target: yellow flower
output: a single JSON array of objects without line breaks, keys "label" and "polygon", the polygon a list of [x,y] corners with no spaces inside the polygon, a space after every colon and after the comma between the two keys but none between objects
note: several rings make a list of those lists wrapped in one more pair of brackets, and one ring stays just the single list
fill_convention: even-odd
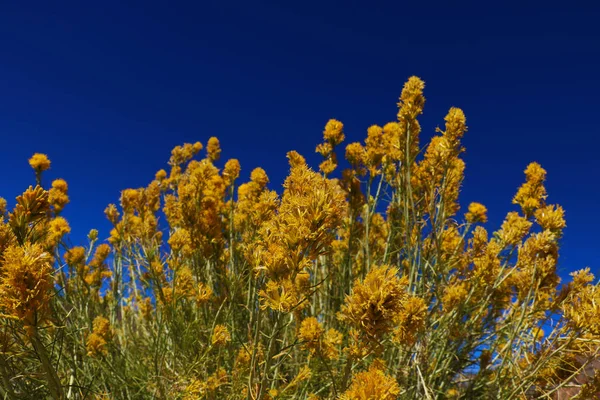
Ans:
[{"label": "yellow flower", "polygon": [[355,142],[347,145],[345,155],[346,159],[352,166],[356,170],[359,175],[364,175],[366,172],[365,166],[367,161],[367,153],[364,147],[359,143]]},{"label": "yellow flower", "polygon": [[251,173],[251,181],[257,183],[261,189],[265,187],[268,183],[269,181],[268,177],[266,173],[262,168],[259,167],[254,169]]},{"label": "yellow flower", "polygon": [[70,233],[71,229],[67,221],[62,217],[56,217],[50,221],[49,226],[47,242],[48,246],[53,247],[57,245],[60,241],[64,235]]},{"label": "yellow flower", "polygon": [[467,297],[468,293],[466,285],[463,281],[450,285],[445,288],[444,293],[442,300],[443,307],[444,311],[448,312],[456,308],[460,305],[463,304]]},{"label": "yellow flower", "polygon": [[324,329],[315,317],[310,317],[303,320],[298,334],[299,339],[304,342],[303,347],[308,350],[313,354],[319,347],[319,341],[324,332]]},{"label": "yellow flower", "polygon": [[471,202],[468,208],[468,213],[465,214],[465,219],[470,223],[475,223],[479,222],[483,223],[487,222],[487,208],[482,204],[475,202]]},{"label": "yellow flower", "polygon": [[93,320],[93,330],[88,336],[86,342],[86,349],[89,356],[96,357],[103,355],[107,355],[108,351],[106,346],[111,339],[113,334],[109,319],[99,316]]},{"label": "yellow flower", "polygon": [[543,185],[546,175],[546,171],[537,163],[534,162],[529,164],[525,171],[526,181],[519,189],[513,200],[513,204],[517,204],[521,206],[526,217],[530,217],[535,210],[545,205],[545,200],[547,196],[545,187]]},{"label": "yellow flower", "polygon": [[85,248],[81,247],[73,247],[66,252],[64,258],[68,265],[75,267],[81,265],[85,263],[85,259],[86,253]]},{"label": "yellow flower", "polygon": [[425,85],[421,79],[412,75],[404,85],[398,105],[399,109],[398,116],[399,122],[407,118],[415,118],[422,113],[425,101],[423,94],[423,92]]},{"label": "yellow flower", "polygon": [[226,162],[223,172],[223,176],[226,182],[227,186],[231,185],[239,176],[241,168],[238,159],[231,159]]},{"label": "yellow flower", "polygon": [[560,206],[549,205],[540,208],[536,210],[534,214],[536,221],[543,229],[551,231],[556,233],[560,233],[566,226],[566,223],[564,219],[564,209]]},{"label": "yellow flower", "polygon": [[15,317],[23,321],[26,326],[34,326],[44,319],[49,304],[50,294],[53,284],[52,275],[52,256],[37,244],[27,244],[23,246],[10,246],[4,251],[0,269],[1,273],[0,282],[0,305],[8,315]]},{"label": "yellow flower", "polygon": [[342,321],[347,321],[358,329],[362,330],[370,337],[378,338],[392,330],[396,321],[403,310],[403,303],[407,297],[406,289],[408,282],[406,277],[398,278],[398,269],[380,266],[372,269],[366,276],[364,281],[355,281],[351,294],[346,297],[345,303],[342,307],[340,317]]},{"label": "yellow flower", "polygon": [[109,204],[105,210],[105,214],[108,220],[115,226],[118,222],[120,215],[115,205],[113,204]]},{"label": "yellow flower", "polygon": [[160,169],[162,170],[157,171],[155,175],[155,180],[159,181],[160,182],[166,179],[167,177],[167,173],[164,169]]},{"label": "yellow flower", "polygon": [[98,239],[98,233],[99,233],[97,229],[91,229],[88,233],[88,240],[90,240],[92,242]]},{"label": "yellow flower", "polygon": [[213,293],[212,289],[208,286],[200,282],[198,285],[196,299],[196,300],[199,306],[200,305],[207,303],[210,299],[212,297]]},{"label": "yellow flower", "polygon": [[334,119],[330,119],[327,123],[324,130],[323,135],[324,139],[332,144],[333,147],[341,143],[344,139],[343,127],[343,123],[339,121]]},{"label": "yellow flower", "polygon": [[46,154],[39,153],[35,153],[29,160],[29,163],[32,168],[37,172],[41,172],[49,169],[51,163]]},{"label": "yellow flower", "polygon": [[402,310],[398,315],[397,320],[398,326],[395,330],[395,340],[401,344],[410,346],[415,342],[419,333],[424,329],[427,312],[427,306],[422,298],[410,295],[403,303]]},{"label": "yellow flower", "polygon": [[526,236],[530,229],[533,224],[524,217],[519,216],[517,212],[508,213],[504,222],[503,223],[499,232],[499,236],[503,242],[509,245],[516,245]]},{"label": "yellow flower", "polygon": [[213,332],[211,341],[213,346],[221,347],[224,346],[231,341],[231,337],[229,331],[226,326],[222,325],[216,325]]},{"label": "yellow flower", "polygon": [[175,281],[174,283],[175,287],[175,294],[177,298],[187,298],[191,297],[195,295],[195,283],[191,269],[187,265],[179,268],[176,272]]},{"label": "yellow flower", "polygon": [[323,338],[322,343],[321,351],[323,355],[326,359],[333,360],[337,360],[339,357],[339,347],[342,343],[343,337],[342,333],[331,327],[325,334]]},{"label": "yellow flower", "polygon": [[193,249],[192,244],[190,233],[184,228],[180,228],[173,232],[169,238],[168,243],[171,248],[173,252],[182,254],[181,255],[186,258],[189,257],[193,253]]},{"label": "yellow flower", "polygon": [[221,150],[219,141],[216,137],[212,137],[208,140],[207,147],[207,152],[208,158],[212,161],[216,161],[220,158]]},{"label": "yellow flower", "polygon": [[385,400],[396,400],[400,392],[400,387],[394,378],[385,374],[382,370],[373,365],[367,372],[360,372],[355,375],[348,390],[340,396],[340,400],[366,400],[370,399]]}]

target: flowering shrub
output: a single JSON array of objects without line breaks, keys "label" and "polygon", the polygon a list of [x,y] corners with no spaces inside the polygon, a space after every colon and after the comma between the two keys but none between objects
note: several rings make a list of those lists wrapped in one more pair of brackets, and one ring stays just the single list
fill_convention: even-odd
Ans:
[{"label": "flowering shrub", "polygon": [[[424,107],[424,82],[412,76],[402,89],[396,121],[369,128],[364,143],[350,143],[340,152],[345,138],[342,121],[329,120],[316,151],[324,157],[317,172],[295,151],[288,153],[290,171],[280,194],[268,188],[269,178],[261,167],[252,171],[248,182],[239,183],[241,167],[237,160],[228,160],[220,170],[217,166],[222,153],[218,138],[209,138],[204,152],[202,143],[180,145],[172,150],[168,171],[161,169],[147,187],[123,190],[119,204],[109,204],[104,213],[114,227],[106,241],[99,239],[97,230],[91,230],[85,247],[69,247],[65,239],[71,229],[61,213],[69,202],[67,182],[57,178],[48,189],[42,187],[42,175],[51,167],[47,156],[37,153],[29,160],[37,183],[19,196],[12,212],[0,199],[0,395],[7,399],[37,398],[194,399],[398,399],[551,398],[568,385],[582,398],[598,395],[600,375],[580,378],[598,356],[600,339],[600,287],[588,269],[572,273],[572,281],[562,285],[556,271],[565,211],[558,205],[549,204],[544,184],[546,172],[538,163],[530,164],[512,202],[518,207],[509,213],[499,229],[490,233],[481,225],[487,221],[487,207],[475,202],[461,215],[458,199],[464,172],[461,139],[468,129],[462,109],[450,108],[443,128],[421,149],[419,117]],[[348,168],[340,172],[339,152],[344,153]]]}]

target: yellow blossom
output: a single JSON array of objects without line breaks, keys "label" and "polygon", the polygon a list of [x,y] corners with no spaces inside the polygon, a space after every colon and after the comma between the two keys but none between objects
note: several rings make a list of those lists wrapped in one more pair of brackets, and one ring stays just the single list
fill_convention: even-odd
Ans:
[{"label": "yellow blossom", "polygon": [[471,202],[468,208],[468,213],[465,214],[465,219],[470,223],[475,223],[479,222],[483,223],[487,222],[487,208],[482,204],[475,202]]},{"label": "yellow blossom", "polygon": [[400,392],[400,387],[394,378],[385,374],[382,370],[372,366],[368,371],[358,373],[354,376],[351,384],[348,390],[340,396],[340,400],[365,400],[369,399],[386,400],[396,400]]},{"label": "yellow blossom", "polygon": [[339,121],[334,119],[330,119],[327,123],[324,130],[323,135],[324,139],[328,142],[333,146],[339,145],[344,139],[343,127],[343,123]]},{"label": "yellow blossom", "polygon": [[231,159],[226,162],[224,169],[223,174],[228,186],[232,184],[239,176],[241,167],[239,161],[236,159]]},{"label": "yellow blossom", "polygon": [[212,161],[216,161],[220,158],[221,150],[219,141],[216,137],[212,137],[208,140],[207,147],[207,152],[208,158]]},{"label": "yellow blossom", "polygon": [[304,342],[303,347],[313,353],[318,349],[319,345],[319,341],[324,332],[324,329],[315,317],[310,317],[303,320],[298,334],[299,339]]},{"label": "yellow blossom", "polygon": [[260,168],[255,168],[251,173],[251,181],[257,183],[261,189],[265,187],[268,183],[269,181],[268,177],[264,169]]},{"label": "yellow blossom", "polygon": [[44,320],[49,305],[50,293],[53,284],[52,275],[52,256],[36,244],[26,244],[22,246],[10,246],[4,251],[0,271],[0,306],[10,315],[23,321],[26,326],[34,326]]},{"label": "yellow blossom", "polygon": [[521,206],[526,217],[530,217],[535,210],[545,205],[545,200],[547,196],[545,187],[543,185],[546,175],[546,171],[537,163],[534,162],[529,164],[525,171],[526,181],[519,189],[512,202]]},{"label": "yellow blossom", "polygon": [[226,345],[227,343],[231,341],[231,337],[229,331],[226,326],[222,325],[216,325],[213,332],[211,341],[213,346],[221,347]]},{"label": "yellow blossom", "polygon": [[379,337],[392,330],[403,309],[403,303],[407,297],[406,291],[407,281],[406,277],[398,278],[398,269],[380,266],[372,269],[366,276],[364,281],[355,281],[351,294],[347,297],[341,311],[340,318],[345,321],[364,331],[369,337]]},{"label": "yellow blossom", "polygon": [[97,316],[93,322],[93,330],[88,336],[86,342],[86,348],[89,356],[96,357],[108,354],[107,344],[111,340],[113,333],[109,320],[101,316]]},{"label": "yellow blossom", "polygon": [[35,153],[29,160],[29,163],[32,168],[37,172],[41,172],[49,169],[51,163],[46,154],[39,153]]}]

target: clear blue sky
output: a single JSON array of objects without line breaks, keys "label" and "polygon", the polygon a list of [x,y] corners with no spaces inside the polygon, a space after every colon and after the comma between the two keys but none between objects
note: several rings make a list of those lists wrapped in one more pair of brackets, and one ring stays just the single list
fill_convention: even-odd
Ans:
[{"label": "clear blue sky", "polygon": [[450,106],[463,107],[470,128],[465,138],[467,170],[462,202],[479,201],[489,206],[491,219],[487,227],[495,230],[506,212],[513,209],[510,200],[523,180],[523,170],[530,161],[539,161],[548,172],[549,202],[562,204],[566,210],[567,222],[560,263],[562,274],[588,265],[599,272],[600,186],[600,130],[597,117],[600,106],[600,7],[592,2],[535,2],[442,2],[310,2],[214,1],[186,2],[39,2],[4,1],[0,5],[0,169],[3,173],[0,195],[11,200],[35,179],[26,161],[33,152],[47,152],[53,163],[47,179],[61,177],[69,181],[72,204],[64,211],[73,228],[72,241],[79,245],[90,227],[98,227],[103,238],[110,230],[102,212],[107,204],[118,200],[120,189],[146,185],[158,169],[165,167],[173,145],[219,136],[225,158],[239,158],[244,180],[255,166],[264,166],[272,179],[271,187],[278,189],[287,171],[285,152],[295,148],[317,167],[318,157],[313,150],[329,117],[344,121],[348,142],[364,139],[368,125],[393,121],[402,84],[412,74],[426,80],[426,106],[422,121],[424,140],[432,134]]}]

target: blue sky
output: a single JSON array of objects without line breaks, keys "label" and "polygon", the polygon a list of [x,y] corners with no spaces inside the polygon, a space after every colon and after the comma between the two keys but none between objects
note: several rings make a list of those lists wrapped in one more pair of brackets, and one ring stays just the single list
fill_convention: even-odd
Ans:
[{"label": "blue sky", "polygon": [[548,172],[549,202],[564,205],[567,222],[560,262],[561,274],[587,266],[599,272],[600,138],[597,115],[600,104],[600,31],[595,27],[600,16],[600,6],[575,2],[555,4],[548,2],[351,2],[214,2],[6,2],[0,3],[0,169],[3,173],[0,195],[11,200],[35,179],[26,161],[35,152],[46,152],[54,163],[46,179],[62,177],[69,182],[71,202],[64,213],[73,226],[72,241],[80,245],[90,227],[99,228],[102,238],[108,235],[109,225],[102,214],[106,204],[117,201],[121,189],[146,185],[158,169],[165,167],[172,146],[219,136],[225,158],[239,158],[244,180],[255,166],[264,166],[271,178],[271,187],[279,189],[287,171],[285,153],[293,148],[305,155],[316,169],[319,159],[313,150],[329,117],[345,123],[347,142],[363,140],[368,126],[395,120],[397,99],[405,79],[414,74],[426,80],[426,108],[422,118],[423,142],[432,135],[451,105],[461,107],[466,112],[469,130],[464,140],[467,167],[462,202],[482,201],[490,210],[489,230],[496,230],[506,212],[514,209],[510,201],[524,177],[522,172],[530,161],[539,161]]}]

